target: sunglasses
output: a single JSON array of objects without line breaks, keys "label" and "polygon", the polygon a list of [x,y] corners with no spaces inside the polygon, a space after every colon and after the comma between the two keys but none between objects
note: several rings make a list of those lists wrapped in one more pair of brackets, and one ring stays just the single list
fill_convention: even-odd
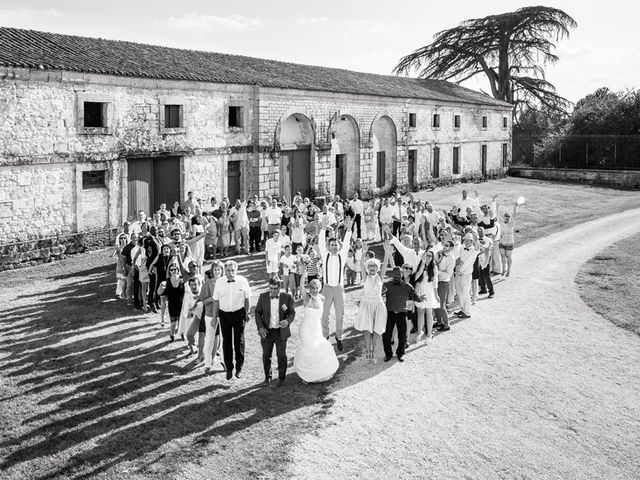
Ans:
[{"label": "sunglasses", "polygon": [[412,270],[412,267],[403,267],[404,270]]},{"label": "sunglasses", "polygon": [[171,272],[175,271],[176,272],[180,270],[176,268],[171,268],[170,267],[169,272]]}]

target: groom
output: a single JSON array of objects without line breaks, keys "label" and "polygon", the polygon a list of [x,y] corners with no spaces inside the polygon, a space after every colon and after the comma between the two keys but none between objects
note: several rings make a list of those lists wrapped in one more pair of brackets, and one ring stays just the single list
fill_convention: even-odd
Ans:
[{"label": "groom", "polygon": [[274,345],[275,343],[278,365],[279,387],[285,383],[287,365],[286,342],[291,335],[289,328],[295,317],[295,308],[292,296],[280,291],[280,281],[272,277],[269,281],[269,291],[260,294],[255,310],[255,319],[263,351],[263,363],[265,375],[264,385],[270,384],[272,378],[271,359]]}]

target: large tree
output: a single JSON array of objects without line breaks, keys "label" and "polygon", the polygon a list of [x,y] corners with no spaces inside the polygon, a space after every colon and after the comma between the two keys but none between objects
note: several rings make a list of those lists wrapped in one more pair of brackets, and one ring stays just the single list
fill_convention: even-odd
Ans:
[{"label": "large tree", "polygon": [[557,62],[559,58],[553,52],[556,42],[569,35],[569,29],[578,26],[573,18],[559,9],[541,6],[522,8],[512,12],[464,21],[459,26],[437,33],[433,42],[402,58],[394,70],[395,74],[409,74],[417,70],[420,78],[442,79],[459,83],[477,75],[484,74],[488,79],[493,97],[514,104],[517,110],[524,108],[542,108],[555,111],[566,111],[571,102],[555,93],[555,87],[545,79],[544,65]]}]

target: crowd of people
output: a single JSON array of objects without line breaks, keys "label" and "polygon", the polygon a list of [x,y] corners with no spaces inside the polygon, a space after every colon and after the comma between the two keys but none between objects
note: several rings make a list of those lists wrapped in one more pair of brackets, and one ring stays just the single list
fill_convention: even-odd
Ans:
[{"label": "crowd of people", "polygon": [[[338,368],[338,359],[330,341],[330,312],[335,310],[335,346],[342,353],[345,300],[345,288],[363,287],[353,327],[363,334],[367,362],[373,363],[394,358],[401,362],[410,343],[429,343],[433,337],[433,330],[450,331],[450,317],[471,318],[471,308],[480,295],[495,297],[494,278],[510,276],[517,210],[523,199],[501,206],[496,195],[484,204],[463,190],[461,199],[450,208],[439,211],[429,202],[398,194],[363,202],[356,192],[349,201],[329,194],[319,206],[298,194],[289,202],[285,199],[254,197],[231,204],[227,198],[204,205],[190,191],[185,203],[175,202],[169,210],[164,203],[150,216],[141,210],[134,221],[126,222],[117,238],[116,295],[134,308],[159,314],[161,328],[168,324],[170,341],[185,340],[189,354],[195,355],[207,374],[219,363],[229,379],[241,377],[245,359],[244,328],[251,318],[250,302],[252,294],[248,279],[238,274],[237,261],[224,258],[230,255],[263,255],[270,288],[257,301],[253,316],[262,343],[265,384],[272,381],[271,356],[276,347],[279,383],[285,383],[287,365],[286,346],[296,314],[296,303],[301,301],[304,314],[298,329],[298,341],[293,364],[296,372],[304,382],[322,382],[332,377]],[[384,354],[375,351],[381,337]]]}]

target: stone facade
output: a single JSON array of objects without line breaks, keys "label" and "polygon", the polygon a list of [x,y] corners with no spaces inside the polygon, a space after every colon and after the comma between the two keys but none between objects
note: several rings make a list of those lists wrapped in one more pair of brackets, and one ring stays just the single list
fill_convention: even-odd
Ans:
[{"label": "stone facade", "polygon": [[[428,180],[432,173],[434,147],[440,147],[440,176],[452,174],[452,147],[460,147],[460,175],[480,170],[481,145],[487,145],[487,169],[502,168],[504,143],[511,150],[511,107],[465,103],[438,104],[434,101],[261,87],[253,85],[219,84],[203,82],[146,79],[61,71],[45,71],[0,66],[0,242],[4,243],[58,234],[115,227],[135,212],[129,212],[129,160],[137,158],[158,158],[169,155],[180,158],[179,201],[192,189],[200,199],[228,196],[229,162],[240,162],[240,194],[281,195],[283,191],[282,152],[303,148],[309,150],[309,176],[312,190],[336,190],[336,154],[346,154],[344,189],[349,194],[354,191],[383,192],[408,182],[408,151],[417,150],[414,183]],[[103,104],[106,127],[85,127],[82,120],[85,101]],[[165,105],[180,105],[181,126],[164,128]],[[104,171],[104,185],[87,189],[82,181],[87,171]],[[379,151],[386,151],[384,182],[379,182],[376,160]],[[229,126],[230,109],[239,114],[238,125]],[[433,114],[440,114],[440,127],[432,127]],[[460,128],[454,128],[454,115],[460,115]],[[416,126],[410,126],[409,114],[415,114]],[[487,128],[482,127],[482,117],[487,117]]]}]

